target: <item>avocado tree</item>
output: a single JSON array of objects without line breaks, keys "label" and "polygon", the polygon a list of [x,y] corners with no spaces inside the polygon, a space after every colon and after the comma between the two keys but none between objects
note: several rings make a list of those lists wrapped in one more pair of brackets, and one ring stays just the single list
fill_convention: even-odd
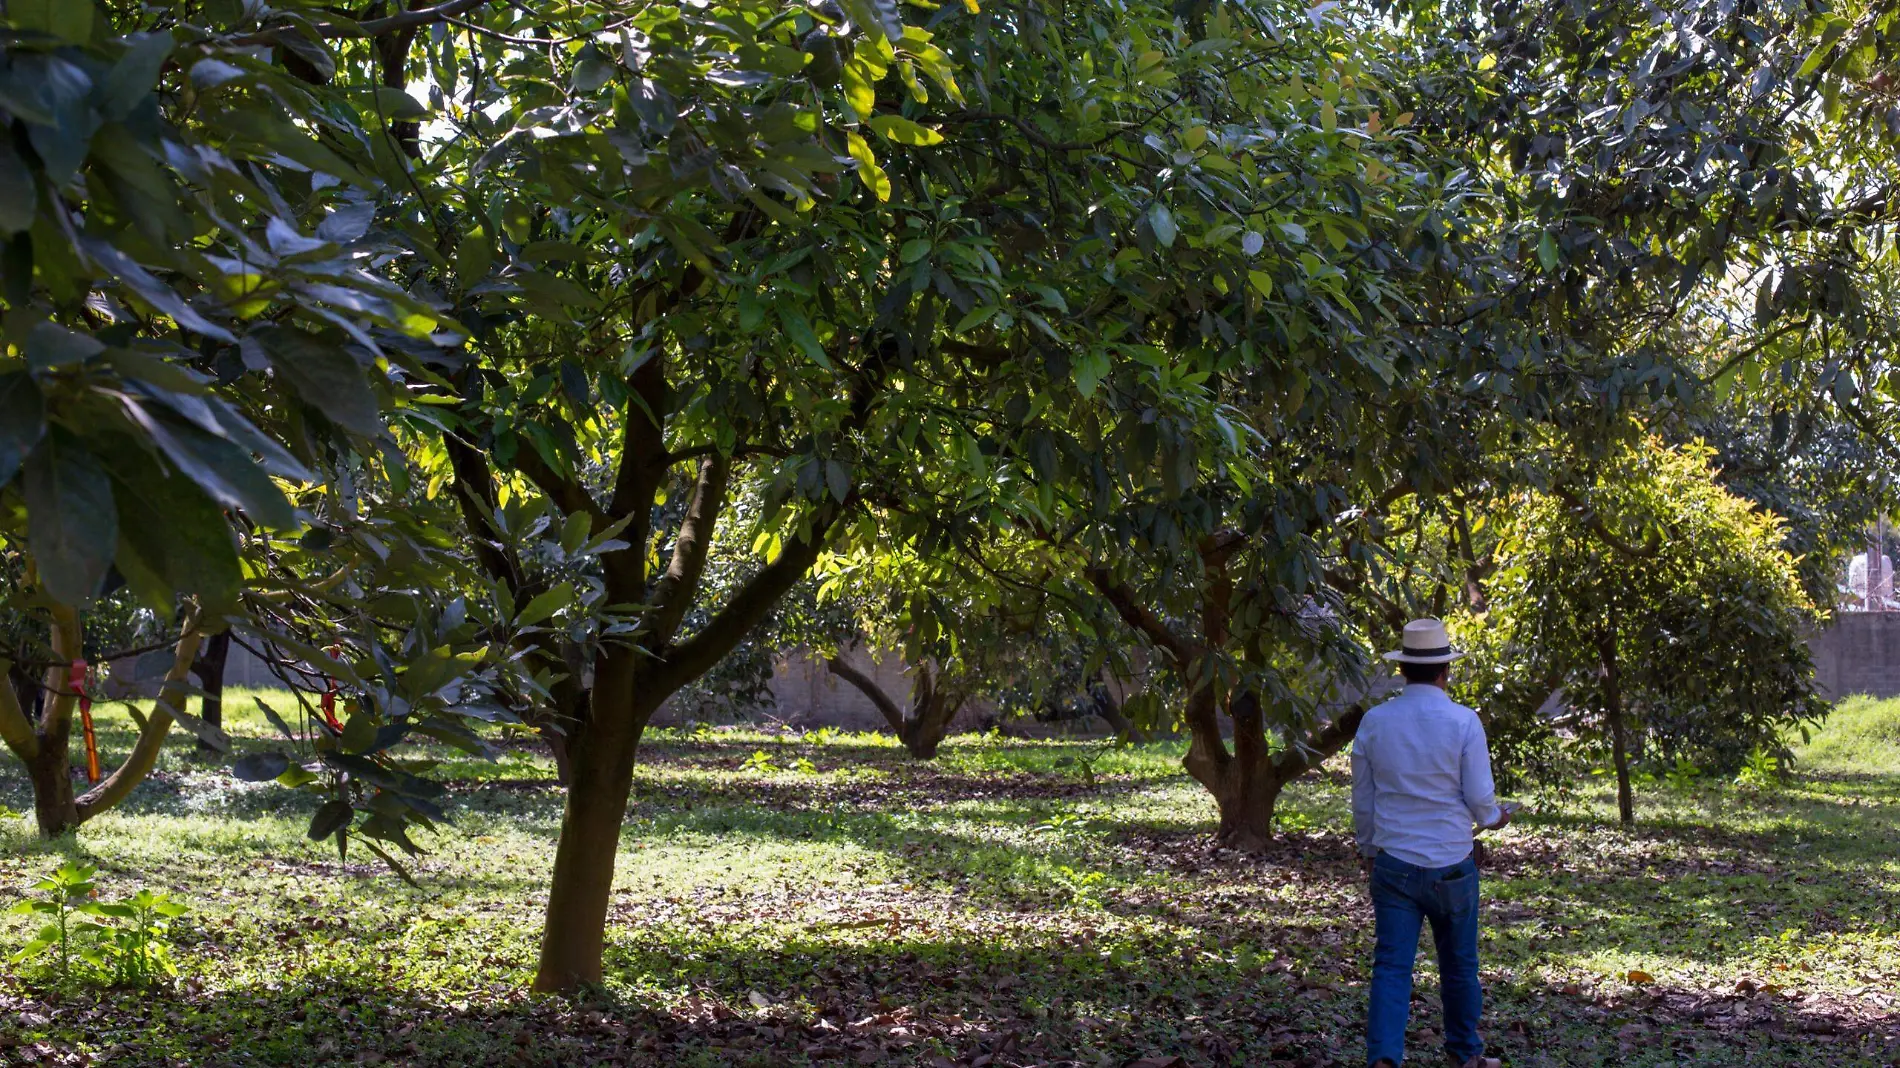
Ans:
[{"label": "avocado tree", "polygon": [[[371,229],[383,183],[358,110],[311,97],[248,41],[208,34],[170,11],[45,4],[11,6],[0,66],[7,137],[0,140],[0,289],[7,349],[0,361],[0,552],[6,555],[8,608],[21,617],[22,645],[6,654],[9,677],[38,677],[35,701],[0,686],[0,741],[28,767],[41,833],[64,834],[123,800],[151,768],[174,721],[223,748],[222,732],[184,713],[189,673],[205,636],[235,629],[277,640],[273,617],[315,582],[325,624],[346,614],[373,619],[379,568],[344,558],[350,545],[373,557],[398,547],[367,528],[361,496],[330,481],[352,464],[369,476],[385,464],[383,407],[398,404],[411,349],[449,326],[427,299],[408,293],[368,266],[379,253]],[[81,699],[74,663],[85,656],[87,619],[104,593],[125,588],[171,633],[172,662],[154,707],[141,715],[136,745],[82,794],[71,788],[71,746]],[[385,626],[371,643],[391,681],[416,663],[469,651],[440,642],[424,648]],[[298,661],[357,683],[364,676],[321,651],[329,635],[299,645]],[[430,701],[412,686],[403,707],[379,706],[399,721],[421,723]],[[327,782],[341,789],[352,773],[333,768]]]},{"label": "avocado tree", "polygon": [[[731,651],[827,550],[884,545],[926,557],[967,532],[1044,524],[1073,466],[1042,416],[1092,392],[1116,365],[1163,362],[1176,334],[1240,339],[1228,309],[1252,308],[1264,325],[1294,307],[1304,335],[1311,293],[1342,294],[1349,283],[1332,258],[1360,225],[1331,211],[1348,197],[1331,179],[1356,167],[1355,139],[1340,130],[1329,48],[1349,40],[1343,25],[1287,13],[1222,8],[1183,23],[1166,4],[1052,13],[944,4],[907,25],[891,3],[822,6],[731,0],[702,7],[575,5],[531,19],[511,8],[425,9],[355,24],[325,13],[297,26],[278,14],[228,28],[238,39],[321,40],[323,90],[382,102],[410,198],[388,216],[411,246],[383,267],[408,292],[439,293],[470,340],[425,354],[441,381],[417,389],[437,430],[411,449],[422,479],[460,507],[480,566],[537,628],[516,649],[551,699],[536,724],[567,747],[569,786],[536,985],[558,990],[597,980],[613,862],[640,734],[656,707]],[[1309,79],[1305,113],[1330,140],[1320,195],[1307,193],[1308,142],[1252,114],[1294,71]],[[567,571],[529,558],[511,512],[520,501],[593,554]],[[707,550],[721,528],[737,532],[752,557],[734,584],[707,584]],[[412,103],[372,91],[404,85]]]},{"label": "avocado tree", "polygon": [[[1496,668],[1477,681],[1481,691],[1533,694],[1536,702],[1558,687],[1572,722],[1607,742],[1616,776],[1619,814],[1625,826],[1633,822],[1632,752],[1641,742],[1664,765],[1678,758],[1731,772],[1754,750],[1785,755],[1785,731],[1818,723],[1827,706],[1816,694],[1805,642],[1815,614],[1784,541],[1785,523],[1719,486],[1706,445],[1669,447],[1654,438],[1643,440],[1593,472],[1582,495],[1524,494],[1504,503],[1492,520],[1497,564],[1479,625],[1488,632]],[[1494,703],[1493,716],[1534,717],[1538,707]],[[1510,676],[1535,680],[1530,687],[1515,686]]]}]

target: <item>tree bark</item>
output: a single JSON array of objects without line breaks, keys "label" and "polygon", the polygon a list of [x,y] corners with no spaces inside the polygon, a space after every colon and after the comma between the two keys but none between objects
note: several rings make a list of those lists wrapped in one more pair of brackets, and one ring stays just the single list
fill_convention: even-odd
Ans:
[{"label": "tree bark", "polygon": [[1600,637],[1599,644],[1602,660],[1607,723],[1611,736],[1613,758],[1617,781],[1619,820],[1626,829],[1634,824],[1633,802],[1626,734],[1626,719],[1622,705],[1616,651],[1616,636],[1611,632]]},{"label": "tree bark", "polygon": [[872,701],[892,731],[913,757],[924,760],[933,759],[951,724],[966,698],[961,692],[940,690],[937,678],[928,664],[920,664],[910,710],[906,712],[869,676],[838,656],[827,660],[827,668],[833,674],[851,684]]},{"label": "tree bark", "polygon": [[902,739],[907,749],[914,758],[925,760],[933,759],[951,724],[964,701],[962,692],[939,689],[940,681],[927,665],[919,665],[922,674],[913,703],[912,715],[907,719]]},{"label": "tree bark", "polygon": [[1107,668],[1102,668],[1101,679],[1089,687],[1089,694],[1095,713],[1107,723],[1119,739],[1127,743],[1142,744],[1148,740],[1123,710],[1123,700],[1118,691],[1117,681],[1113,679]]},{"label": "tree bark", "polygon": [[637,745],[645,724],[664,696],[639,690],[634,651],[618,647],[605,652],[599,661],[587,724],[570,745],[570,780],[553,871],[534,990],[541,992],[566,992],[601,982],[605,928],[620,837],[630,792]]},{"label": "tree bark", "polygon": [[80,822],[72,781],[67,732],[61,731],[55,736],[42,735],[39,740],[39,753],[28,763],[29,777],[33,791],[36,822],[40,837],[54,839],[76,830]]},{"label": "tree bark", "polygon": [[[212,726],[222,729],[222,692],[232,636],[227,630],[208,637],[191,670],[197,678],[202,692],[200,718]],[[219,752],[216,748],[201,738],[196,748],[201,752]]]}]

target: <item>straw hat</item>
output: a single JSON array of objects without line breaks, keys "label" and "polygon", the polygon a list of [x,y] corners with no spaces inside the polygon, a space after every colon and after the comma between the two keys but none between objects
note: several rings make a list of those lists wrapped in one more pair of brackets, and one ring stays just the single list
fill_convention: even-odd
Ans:
[{"label": "straw hat", "polygon": [[1443,623],[1436,619],[1426,618],[1411,621],[1404,627],[1401,650],[1384,653],[1384,660],[1402,663],[1425,664],[1445,664],[1461,658],[1465,653],[1453,649]]}]

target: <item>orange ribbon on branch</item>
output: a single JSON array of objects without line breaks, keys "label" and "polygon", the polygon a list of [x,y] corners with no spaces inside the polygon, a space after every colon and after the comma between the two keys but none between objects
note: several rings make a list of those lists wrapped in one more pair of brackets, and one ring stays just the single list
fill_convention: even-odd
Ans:
[{"label": "orange ribbon on branch", "polygon": [[85,688],[86,664],[83,659],[76,659],[71,662],[69,677],[69,686],[77,694],[81,721],[83,741],[87,765],[88,782],[93,785],[100,781],[101,775],[95,731],[90,711],[92,701]]}]

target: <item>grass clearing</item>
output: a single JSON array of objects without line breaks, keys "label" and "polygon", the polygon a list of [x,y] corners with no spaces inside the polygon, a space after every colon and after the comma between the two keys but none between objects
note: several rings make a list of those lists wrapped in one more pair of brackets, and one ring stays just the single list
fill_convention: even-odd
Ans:
[{"label": "grass clearing", "polygon": [[[1345,769],[1336,762],[1293,789],[1280,842],[1262,858],[1209,850],[1212,802],[1180,772],[1178,744],[1113,750],[1099,744],[956,737],[927,765],[878,736],[654,731],[643,748],[617,876],[605,989],[579,1003],[527,996],[561,800],[546,755],[520,744],[496,762],[453,760],[455,829],[431,842],[413,890],[354,849],[347,862],[303,837],[313,806],[302,794],[240,783],[177,737],[150,782],[71,842],[39,843],[25,818],[0,819],[0,901],[9,902],[68,854],[97,864],[108,896],[150,885],[189,903],[174,946],[183,977],[172,992],[48,991],[32,966],[0,980],[0,1059],[68,1064],[925,1065],[1118,1065],[1150,1055],[1197,1065],[1357,1066],[1371,922],[1349,844]],[[1851,701],[1807,747],[1791,786],[1763,794],[1721,784],[1640,793],[1637,831],[1617,830],[1612,799],[1594,785],[1567,803],[1548,803],[1497,838],[1486,878],[1488,1038],[1510,1065],[1891,1065],[1899,1059],[1900,827],[1899,702]],[[274,733],[245,695],[233,695],[228,726],[242,752],[268,745]],[[1413,1054],[1435,1061],[1436,978],[1421,967]],[[22,773],[0,764],[0,807],[31,808]],[[123,715],[100,715],[107,761],[132,743]],[[26,941],[26,917],[0,915],[0,947]]]}]

